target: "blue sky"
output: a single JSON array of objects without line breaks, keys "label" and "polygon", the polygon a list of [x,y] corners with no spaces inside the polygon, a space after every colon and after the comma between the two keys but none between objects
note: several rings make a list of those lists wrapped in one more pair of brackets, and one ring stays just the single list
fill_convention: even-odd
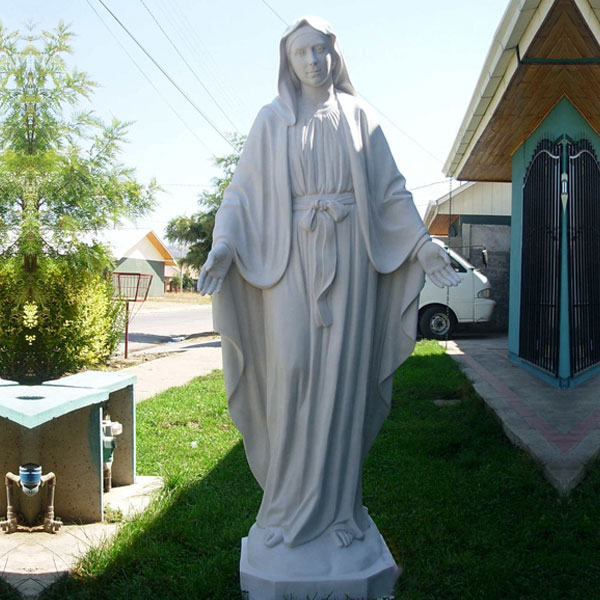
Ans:
[{"label": "blue sky", "polygon": [[[197,211],[197,195],[216,173],[211,157],[229,153],[230,147],[199,111],[222,133],[247,133],[258,110],[275,96],[278,64],[278,42],[286,23],[301,15],[318,15],[327,19],[335,30],[356,90],[386,116],[380,119],[397,162],[422,213],[428,201],[445,194],[449,184],[427,185],[445,179],[441,171],[469,102],[496,29],[509,0],[430,0],[425,3],[403,0],[266,0],[180,0],[102,0],[196,105],[195,109],[168,81],[97,0],[0,0],[0,20],[7,29],[22,29],[30,22],[38,29],[51,29],[62,19],[76,35],[72,63],[100,84],[90,104],[102,117],[132,121],[122,161],[136,169],[138,179],[145,182],[154,176],[163,188],[156,211],[136,224],[153,229],[161,236],[169,218]],[[153,15],[175,44],[174,48],[153,19]],[[180,54],[194,70],[189,70]]]}]

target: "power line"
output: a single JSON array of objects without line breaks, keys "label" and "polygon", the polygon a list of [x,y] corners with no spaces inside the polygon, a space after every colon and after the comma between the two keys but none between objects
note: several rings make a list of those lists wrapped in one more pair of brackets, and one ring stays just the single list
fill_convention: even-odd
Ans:
[{"label": "power line", "polygon": [[231,108],[239,115],[239,109],[245,105],[245,101],[241,97],[228,81],[222,77],[221,70],[214,59],[209,50],[203,43],[201,37],[197,35],[197,31],[193,31],[190,25],[190,20],[177,3],[166,0],[167,8],[163,8],[160,1],[157,5],[162,12],[163,16],[171,25],[177,36],[180,41],[187,45],[192,54],[196,57],[198,63],[206,69],[207,74],[220,89],[222,97],[228,101]]},{"label": "power line", "polygon": [[408,139],[416,145],[422,150],[439,163],[441,164],[444,162],[436,156],[425,147],[419,142],[411,136],[398,125],[388,116],[379,108],[363,95],[360,95],[382,116],[395,128],[401,133]]},{"label": "power line", "polygon": [[89,0],[86,1],[101,22],[128,57],[159,96],[177,117],[191,134],[196,138],[209,154],[214,155],[214,154],[202,139],[191,128],[187,122],[163,95],[150,78],[143,70],[133,57],[104,21],[98,12]]},{"label": "power line", "polygon": [[154,21],[169,42],[183,61],[195,78],[228,121],[238,134],[239,130],[213,95],[202,81],[184,56],[152,12],[143,0],[139,0],[142,5]]},{"label": "power line", "polygon": [[180,45],[184,45],[187,49],[187,54],[195,59],[196,71],[200,67],[206,79],[211,82],[212,87],[217,89],[219,99],[227,101],[229,114],[233,113],[239,118],[241,114],[240,110],[244,103],[239,95],[225,81],[220,70],[207,47],[202,43],[201,36],[190,27],[190,19],[177,4],[168,0],[157,1],[157,7],[161,12],[163,22],[169,23],[175,37]]},{"label": "power line", "polygon": [[442,184],[443,183],[447,183],[447,179],[446,179],[438,181],[434,182],[433,182],[415,187],[411,187],[410,190],[412,191],[422,189],[436,185]]},{"label": "power line", "polygon": [[288,24],[279,13],[277,13],[273,7],[265,0],[262,0],[263,3],[287,26]]},{"label": "power line", "polygon": [[185,92],[172,78],[135,37],[129,30],[108,7],[103,0],[97,0],[136,44],[170,82],[181,94],[189,103],[204,119],[234,150],[236,149],[233,143],[228,138],[204,113],[192,100]]}]

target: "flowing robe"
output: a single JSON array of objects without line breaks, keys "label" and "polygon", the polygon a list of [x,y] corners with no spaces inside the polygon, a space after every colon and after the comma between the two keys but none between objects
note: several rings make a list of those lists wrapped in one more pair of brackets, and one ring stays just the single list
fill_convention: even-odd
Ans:
[{"label": "flowing robe", "polygon": [[[225,379],[231,417],[241,431],[250,468],[265,492],[256,524],[264,528],[281,527],[286,544],[293,546],[308,542],[330,529],[344,528],[360,539],[369,523],[361,501],[361,467],[390,408],[393,372],[412,351],[416,332],[418,295],[425,278],[414,254],[429,237],[380,129],[357,98],[338,92],[339,113],[338,142],[348,162],[352,194],[340,218],[331,211],[310,209],[316,195],[347,190],[307,189],[310,202],[293,200],[288,156],[290,127],[277,100],[261,110],[251,130],[237,168],[216,218],[214,241],[224,240],[234,252],[234,264],[225,278],[221,292],[213,298],[215,326],[222,336]],[[335,277],[324,286],[315,284],[323,254],[330,265],[333,259]]]}]

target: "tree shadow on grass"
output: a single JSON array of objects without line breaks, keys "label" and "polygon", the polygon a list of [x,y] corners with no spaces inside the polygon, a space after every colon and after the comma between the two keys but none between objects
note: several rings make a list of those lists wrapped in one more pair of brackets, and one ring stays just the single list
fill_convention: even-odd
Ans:
[{"label": "tree shadow on grass", "polygon": [[242,444],[238,443],[207,476],[181,488],[167,486],[162,498],[143,516],[134,522],[126,525],[110,549],[94,550],[76,572],[58,582],[42,595],[43,600],[88,599],[137,600],[164,599],[219,599],[240,598],[239,583],[239,559],[241,538],[246,535],[255,518],[260,503],[261,491],[249,471]]}]

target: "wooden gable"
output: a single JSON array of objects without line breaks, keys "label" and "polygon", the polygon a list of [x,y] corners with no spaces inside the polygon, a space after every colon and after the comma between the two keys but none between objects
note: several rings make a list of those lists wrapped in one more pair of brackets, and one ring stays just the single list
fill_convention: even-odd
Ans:
[{"label": "wooden gable", "polygon": [[[596,132],[600,133],[600,46],[573,0],[557,0],[543,22],[514,74],[493,114],[457,175],[458,179],[478,181],[511,181],[511,156],[533,132],[560,100],[566,96]],[[534,63],[542,58],[546,62]],[[558,61],[553,64],[548,59]],[[581,62],[584,58],[591,62]]]}]

